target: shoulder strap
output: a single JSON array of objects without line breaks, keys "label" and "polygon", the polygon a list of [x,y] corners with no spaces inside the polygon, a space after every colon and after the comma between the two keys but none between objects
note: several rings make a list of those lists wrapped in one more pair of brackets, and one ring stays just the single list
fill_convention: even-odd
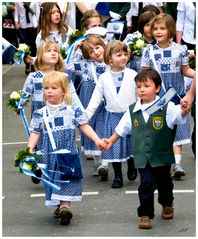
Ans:
[{"label": "shoulder strap", "polygon": [[46,112],[47,111],[47,107],[45,106],[43,109],[43,116],[44,120],[47,130],[50,140],[52,147],[53,150],[56,150],[56,146],[52,132],[50,127],[49,124]]},{"label": "shoulder strap", "polygon": [[[154,56],[153,45],[151,45],[150,48],[150,56],[152,61],[154,65],[155,70],[160,74],[161,77],[161,75],[158,67]],[[166,90],[162,79],[162,87],[165,92],[166,92]]]}]

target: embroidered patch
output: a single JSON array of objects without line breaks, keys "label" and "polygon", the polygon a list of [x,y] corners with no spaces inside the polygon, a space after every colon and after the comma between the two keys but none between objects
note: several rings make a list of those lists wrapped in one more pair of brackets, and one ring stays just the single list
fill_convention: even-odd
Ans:
[{"label": "embroidered patch", "polygon": [[163,117],[155,116],[152,118],[152,124],[154,129],[159,130],[163,127]]},{"label": "embroidered patch", "polygon": [[134,119],[134,121],[133,125],[137,127],[138,125],[139,127],[139,124],[138,119]]}]

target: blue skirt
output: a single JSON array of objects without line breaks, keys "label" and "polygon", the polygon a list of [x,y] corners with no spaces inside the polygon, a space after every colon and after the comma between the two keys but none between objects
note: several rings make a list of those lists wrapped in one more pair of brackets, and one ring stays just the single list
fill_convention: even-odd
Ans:
[{"label": "blue skirt", "polygon": [[[130,135],[125,136],[127,137],[122,137],[115,143],[113,145],[110,149],[106,151],[102,151],[102,156],[101,154],[102,160],[109,162],[123,162],[129,159],[132,152],[132,149],[130,141],[131,137]],[[115,129],[123,115],[125,114],[123,113],[118,113],[106,112],[104,124],[104,132],[103,136],[104,138],[108,138],[112,136],[111,135],[115,133]]]}]

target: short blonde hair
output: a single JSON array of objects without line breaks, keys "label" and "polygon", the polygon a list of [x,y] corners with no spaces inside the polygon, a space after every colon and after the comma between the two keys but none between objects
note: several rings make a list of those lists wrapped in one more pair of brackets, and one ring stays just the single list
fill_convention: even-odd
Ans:
[{"label": "short blonde hair", "polygon": [[152,19],[151,23],[150,28],[151,35],[153,35],[154,25],[156,23],[161,22],[161,21],[165,23],[165,25],[168,30],[168,38],[170,39],[175,37],[176,33],[176,24],[174,18],[170,15],[165,13],[161,13],[157,15]]},{"label": "short blonde hair", "polygon": [[61,55],[59,46],[54,42],[50,40],[48,41],[44,41],[39,47],[37,53],[37,57],[34,64],[35,70],[41,70],[45,71],[46,69],[45,63],[43,59],[43,55],[48,49],[52,47],[53,48],[58,51],[58,60],[55,66],[55,70],[62,71],[64,71],[64,63],[63,59]]},{"label": "short blonde hair", "polygon": [[111,42],[106,45],[104,53],[104,60],[105,64],[106,64],[110,65],[111,61],[112,54],[124,51],[125,52],[129,54],[128,48],[126,44],[118,40],[115,40]]},{"label": "short blonde hair", "polygon": [[89,59],[90,58],[90,54],[89,54],[91,46],[89,45],[91,44],[95,46],[99,45],[103,47],[104,48],[105,48],[105,44],[102,39],[97,36],[88,36],[88,38],[84,41],[82,46],[81,49],[83,56],[85,59]]},{"label": "short blonde hair", "polygon": [[55,85],[61,88],[64,94],[64,95],[63,99],[64,103],[71,105],[72,103],[72,98],[70,90],[69,83],[67,75],[63,72],[55,71],[53,71],[49,73],[43,78],[43,89],[44,89],[46,85],[51,86]]}]

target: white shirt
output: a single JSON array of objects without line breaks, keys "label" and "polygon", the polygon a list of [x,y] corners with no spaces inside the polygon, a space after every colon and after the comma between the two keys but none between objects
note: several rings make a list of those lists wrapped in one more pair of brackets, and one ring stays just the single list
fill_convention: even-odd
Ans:
[{"label": "white shirt", "polygon": [[196,44],[196,40],[194,36],[195,20],[196,10],[194,5],[193,2],[179,2],[177,8],[177,14],[176,29],[177,31],[181,31],[183,32],[182,37],[183,40],[187,43],[195,45]]},{"label": "white shirt", "polygon": [[[186,118],[187,116],[182,117],[181,112],[181,107],[180,105],[176,105],[172,102],[169,102],[167,107],[166,120],[167,126],[172,129],[173,129],[174,125],[179,124],[183,124],[186,122]],[[119,123],[115,129],[116,133],[122,137],[127,136],[125,135],[131,134],[132,130],[132,127],[130,113],[129,108],[125,114],[124,114]],[[148,104],[144,104],[142,105],[140,100],[138,100],[133,110],[133,112],[138,112],[136,111],[141,110],[145,121],[147,123],[149,119],[149,115],[145,112],[146,107],[147,108],[160,98],[157,95],[155,100]]]}]

